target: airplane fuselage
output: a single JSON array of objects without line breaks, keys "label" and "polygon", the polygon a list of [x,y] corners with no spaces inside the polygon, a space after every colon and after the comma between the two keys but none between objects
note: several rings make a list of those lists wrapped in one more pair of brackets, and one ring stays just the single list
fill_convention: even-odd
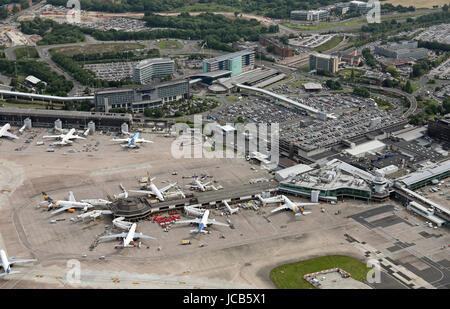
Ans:
[{"label": "airplane fuselage", "polygon": [[123,240],[123,247],[131,247],[130,244],[134,239],[135,232],[137,227],[137,224],[135,223],[134,222],[131,226],[129,231],[127,235]]},{"label": "airplane fuselage", "polygon": [[10,265],[8,261],[8,259],[4,250],[0,250],[0,257],[1,263],[5,273],[9,274],[11,272]]}]

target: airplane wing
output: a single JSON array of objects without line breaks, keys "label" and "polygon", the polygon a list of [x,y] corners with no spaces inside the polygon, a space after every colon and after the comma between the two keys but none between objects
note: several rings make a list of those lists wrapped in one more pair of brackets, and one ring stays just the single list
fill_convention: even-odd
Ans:
[{"label": "airplane wing", "polygon": [[127,142],[130,140],[127,138],[125,139],[112,139],[112,141],[121,142]]},{"label": "airplane wing", "polygon": [[70,206],[64,206],[60,208],[59,208],[51,213],[51,215],[54,215],[64,211],[73,208]]},{"label": "airplane wing", "polygon": [[153,143],[153,141],[151,141],[143,139],[139,139],[134,142],[139,143]]},{"label": "airplane wing", "polygon": [[168,190],[177,184],[175,183],[171,183],[173,184],[170,184],[161,189],[160,190],[161,194],[162,193]]},{"label": "airplane wing", "polygon": [[11,258],[13,259],[9,260],[8,261],[9,264],[21,263],[34,262],[38,260],[34,259],[17,259]]},{"label": "airplane wing", "polygon": [[197,219],[185,220],[181,220],[173,221],[177,224],[184,223],[184,224],[189,223],[196,223],[200,224],[201,223],[201,219],[199,218],[195,218]]},{"label": "airplane wing", "polygon": [[155,240],[157,239],[150,236],[145,235],[141,233],[135,233],[134,238],[147,239]]},{"label": "airplane wing", "polygon": [[76,200],[74,196],[72,191],[70,191],[69,194],[69,201],[74,202],[76,202]]},{"label": "airplane wing", "polygon": [[4,272],[5,273],[0,273],[0,278],[7,275],[16,274],[21,272],[18,271],[12,271],[8,273]]},{"label": "airplane wing", "polygon": [[260,199],[262,202],[267,204],[268,203],[273,203],[284,202],[284,198],[280,196],[276,196],[274,197],[264,198],[260,197]]},{"label": "airplane wing", "polygon": [[152,191],[144,190],[129,190],[129,192],[140,193],[154,195],[156,194]]},{"label": "airplane wing", "polygon": [[72,135],[68,138],[73,139],[78,139],[87,140],[85,139],[87,138],[76,135]]},{"label": "airplane wing", "polygon": [[283,204],[283,205],[271,211],[271,213],[273,213],[284,209],[288,209],[289,207],[285,204]]},{"label": "airplane wing", "polygon": [[15,135],[7,131],[5,132],[4,132],[2,136],[8,137],[11,138],[18,139],[20,138]]},{"label": "airplane wing", "polygon": [[298,202],[294,203],[294,204],[299,207],[306,206],[318,205],[320,203],[305,203]]},{"label": "airplane wing", "polygon": [[227,227],[230,225],[223,223],[213,220],[209,220],[208,219],[207,224],[219,225],[222,226],[227,226]]},{"label": "airplane wing", "polygon": [[104,239],[119,238],[123,238],[127,236],[127,233],[120,233],[118,234],[114,234],[100,237],[100,239]]},{"label": "airplane wing", "polygon": [[59,138],[62,136],[60,135],[52,135],[48,136],[43,136],[43,138]]}]

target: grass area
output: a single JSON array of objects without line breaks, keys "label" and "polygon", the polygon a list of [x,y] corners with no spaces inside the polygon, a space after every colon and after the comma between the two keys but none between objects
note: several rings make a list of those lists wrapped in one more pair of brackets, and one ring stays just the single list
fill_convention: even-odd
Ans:
[{"label": "grass area", "polygon": [[141,44],[133,43],[107,43],[103,44],[94,44],[83,46],[74,46],[54,48],[49,51],[59,53],[66,56],[72,56],[76,54],[91,54],[113,52],[119,52],[138,49],[145,48],[145,46]]},{"label": "grass area", "polygon": [[304,87],[302,86],[306,83],[312,82],[310,81],[293,81],[295,82],[291,82],[288,84],[296,87]]},{"label": "grass area", "polygon": [[363,282],[366,279],[367,273],[370,269],[362,262],[354,258],[348,256],[335,255],[320,257],[294,263],[279,266],[273,269],[270,274],[270,277],[278,289],[305,289],[316,288],[303,279],[303,275],[310,273],[328,269],[338,267],[348,272],[353,279]]},{"label": "grass area", "polygon": [[175,40],[161,40],[161,41],[156,43],[157,46],[161,49],[182,49],[183,47],[183,46],[179,41]]},{"label": "grass area", "polygon": [[24,103],[6,102],[0,102],[0,105],[12,106],[15,107],[32,108],[44,108],[47,106],[42,104],[28,103]]},{"label": "grass area", "polygon": [[282,25],[295,30],[302,30],[309,31],[320,30],[329,29],[337,27],[353,26],[361,24],[361,25],[367,23],[367,20],[364,18],[359,18],[355,19],[341,22],[329,23],[321,23],[310,25],[299,25],[289,22],[282,23]]},{"label": "grass area", "polygon": [[331,49],[335,47],[343,41],[344,37],[342,36],[334,36],[334,37],[325,43],[313,49],[318,52],[323,52]]},{"label": "grass area", "polygon": [[237,96],[229,96],[231,97],[227,97],[226,100],[230,102],[235,102],[239,99],[238,98]]},{"label": "grass area", "polygon": [[39,55],[35,47],[21,47],[14,50],[14,53],[17,59],[17,60],[22,59],[39,58]]},{"label": "grass area", "polygon": [[413,93],[420,89],[420,85],[415,83],[413,83],[411,84],[413,91]]},{"label": "grass area", "polygon": [[[344,75],[346,77],[350,77],[352,69],[343,69],[338,72],[339,75]],[[365,72],[363,70],[359,69],[353,69],[354,71],[354,75],[355,77],[359,77],[363,75],[364,75]]]},{"label": "grass area", "polygon": [[386,0],[382,3],[389,3],[395,5],[400,5],[405,6],[407,7],[411,5],[417,8],[431,8],[436,5],[440,6],[440,7],[444,5],[449,3],[448,0]]}]

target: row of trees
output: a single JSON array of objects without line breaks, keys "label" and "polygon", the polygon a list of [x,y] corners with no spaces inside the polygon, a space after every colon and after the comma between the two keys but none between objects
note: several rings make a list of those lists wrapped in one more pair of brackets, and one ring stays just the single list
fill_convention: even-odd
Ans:
[{"label": "row of trees", "polygon": [[[340,2],[341,0],[248,0],[244,1],[238,0],[198,0],[196,6],[201,10],[205,10],[209,7],[213,7],[217,5],[233,8],[235,12],[253,13],[273,18],[289,18],[291,10],[302,10],[313,9]],[[109,1],[81,0],[81,7],[85,10],[115,12],[150,12],[183,11],[184,7],[191,5],[192,1],[178,0],[125,0],[113,2]],[[66,0],[47,0],[47,3],[65,6],[67,2]]]},{"label": "row of trees", "polygon": [[72,59],[78,62],[95,61],[96,63],[108,61],[108,62],[117,61],[122,61],[127,60],[131,61],[145,59],[149,58],[160,57],[159,49],[150,49],[144,53],[140,53],[135,51],[108,52],[102,53],[92,53],[88,54],[82,53],[73,55]]},{"label": "row of trees", "polygon": [[279,30],[278,25],[273,25],[266,27],[260,24],[257,20],[231,19],[224,17],[226,16],[206,13],[195,16],[191,16],[187,13],[180,14],[179,16],[161,16],[150,13],[146,13],[144,19],[149,27],[160,28],[165,29],[157,29],[150,31],[128,32],[112,30],[106,31],[100,31],[89,28],[82,28],[81,31],[92,36],[98,40],[105,41],[144,40],[152,40],[166,38],[174,38],[188,40],[202,40],[206,42],[208,48],[227,51],[234,51],[229,43],[242,39],[250,41],[257,41],[260,34],[275,33]]},{"label": "row of trees", "polygon": [[73,43],[85,41],[85,37],[81,30],[77,27],[69,24],[59,24],[50,19],[44,20],[37,18],[30,21],[25,21],[21,22],[21,31],[25,34],[31,35],[32,34],[37,34],[41,36],[42,40],[38,42],[38,45],[65,44],[68,43]]}]

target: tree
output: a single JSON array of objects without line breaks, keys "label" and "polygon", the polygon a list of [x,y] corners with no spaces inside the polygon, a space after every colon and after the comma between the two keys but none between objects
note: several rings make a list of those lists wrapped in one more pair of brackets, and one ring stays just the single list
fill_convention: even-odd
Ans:
[{"label": "tree", "polygon": [[404,91],[411,94],[412,92],[413,94],[413,88],[411,84],[410,80],[408,80],[403,88]]}]

